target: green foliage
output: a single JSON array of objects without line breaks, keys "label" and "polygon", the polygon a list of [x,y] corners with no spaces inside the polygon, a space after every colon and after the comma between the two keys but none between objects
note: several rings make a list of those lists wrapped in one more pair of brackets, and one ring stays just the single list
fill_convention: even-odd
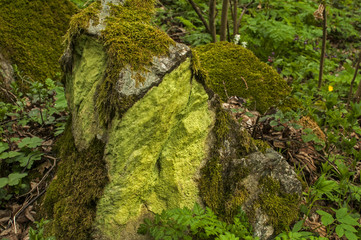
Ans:
[{"label": "green foliage", "polygon": [[[156,16],[153,20],[153,22],[156,26],[160,26],[161,29],[169,34],[174,39],[183,41],[187,44],[193,46],[197,46],[209,43],[212,41],[210,34],[206,33],[205,27],[195,12],[192,8],[188,1],[184,0],[175,1],[169,0],[162,1],[162,6],[156,9]],[[199,6],[202,11],[207,12],[208,4],[203,1],[198,0],[193,1]],[[173,30],[178,28],[185,32],[179,36],[178,32]]]},{"label": "green foliage", "polygon": [[138,234],[150,234],[155,240],[166,239],[170,240],[185,239],[191,240],[192,239],[202,239],[231,240],[246,239],[244,240],[258,239],[252,237],[252,229],[248,221],[246,216],[242,210],[235,216],[232,224],[228,224],[219,220],[210,208],[204,209],[196,203],[192,210],[185,207],[183,209],[179,208],[163,211],[162,214],[156,214],[153,221],[149,219],[145,219],[143,224],[141,224],[138,230]]},{"label": "green foliage", "polygon": [[314,240],[326,240],[329,238],[320,237],[316,237],[313,233],[306,231],[300,231],[302,228],[304,223],[303,220],[301,220],[296,223],[292,229],[292,231],[287,232],[283,232],[276,237],[275,240],[307,240],[305,239]]},{"label": "green foliage", "polygon": [[32,240],[56,240],[56,238],[52,236],[53,237],[44,237],[44,226],[50,222],[47,220],[41,219],[40,222],[35,222],[36,226],[36,229],[34,229],[30,227],[29,232],[29,239]]},{"label": "green foliage", "polygon": [[1,170],[0,179],[0,204],[4,203],[14,196],[29,190],[29,180],[28,175],[37,164],[43,160],[43,155],[42,144],[45,140],[36,136],[20,138],[14,137],[19,129],[41,126],[58,125],[53,132],[54,136],[61,134],[63,125],[65,124],[66,118],[63,113],[67,107],[63,88],[59,85],[57,85],[50,79],[46,79],[45,85],[39,82],[29,82],[30,88],[27,92],[22,92],[15,81],[12,84],[13,103],[0,102],[0,106],[4,107],[0,113],[0,132],[4,137],[0,143],[0,166]]},{"label": "green foliage", "polygon": [[331,233],[335,231],[338,236],[340,238],[344,236],[348,239],[353,240],[359,239],[359,237],[355,234],[358,232],[355,227],[361,227],[361,226],[358,222],[360,216],[357,212],[357,214],[350,214],[347,208],[342,208],[335,210],[334,208],[333,210],[335,213],[336,218],[335,218],[330,214],[324,211],[320,210],[316,212],[321,215],[321,220],[323,225],[327,227],[328,232],[329,236]]}]

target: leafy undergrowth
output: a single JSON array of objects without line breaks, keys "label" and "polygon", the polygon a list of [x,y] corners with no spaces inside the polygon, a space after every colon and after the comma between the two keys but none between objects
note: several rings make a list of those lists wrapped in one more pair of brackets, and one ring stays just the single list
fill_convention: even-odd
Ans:
[{"label": "leafy undergrowth", "polygon": [[[57,136],[63,132],[67,118],[67,104],[62,86],[56,84],[52,79],[45,79],[45,85],[39,82],[29,82],[17,72],[17,81],[13,82],[10,90],[2,89],[7,99],[0,102],[0,131],[1,135],[0,142],[0,238],[3,239],[13,237],[24,239],[28,234],[36,236],[37,232],[30,228],[30,223],[35,221],[35,205],[36,201],[45,191],[47,186],[47,182],[50,178],[56,165],[57,160],[54,156],[52,149],[53,143]],[[28,92],[21,92],[16,82],[18,81],[26,81],[30,86]],[[41,221],[36,225],[43,227],[44,223]]]}]

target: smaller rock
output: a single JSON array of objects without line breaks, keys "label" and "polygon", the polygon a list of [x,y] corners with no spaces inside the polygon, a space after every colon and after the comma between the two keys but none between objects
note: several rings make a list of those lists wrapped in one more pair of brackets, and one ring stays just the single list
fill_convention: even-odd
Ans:
[{"label": "smaller rock", "polygon": [[[297,215],[297,209],[281,209],[297,206],[302,193],[302,186],[296,174],[292,168],[280,154],[269,148],[265,153],[255,152],[245,157],[245,158],[233,160],[234,169],[240,169],[240,167],[249,170],[248,176],[241,180],[241,184],[245,187],[249,194],[247,199],[242,206],[243,210],[247,213],[254,228],[254,236],[263,239],[270,239],[275,233],[275,222],[267,212],[269,208],[267,197],[272,198],[274,197],[275,207],[271,212],[277,212],[280,216],[285,215],[285,220],[278,220],[281,222],[276,225],[282,225],[287,222],[287,223],[291,224],[294,219]],[[295,200],[282,206],[277,205],[277,198],[281,202],[288,198]],[[276,186],[270,185],[273,180]],[[237,173],[229,173],[233,174]]]}]

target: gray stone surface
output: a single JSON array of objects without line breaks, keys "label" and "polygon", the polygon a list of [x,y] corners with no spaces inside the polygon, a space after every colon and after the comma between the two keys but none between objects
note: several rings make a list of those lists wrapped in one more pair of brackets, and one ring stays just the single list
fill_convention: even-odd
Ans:
[{"label": "gray stone surface", "polygon": [[[164,75],[174,69],[179,63],[184,61],[188,54],[190,50],[186,45],[177,43],[175,46],[170,46],[168,55],[153,58],[152,66],[146,67],[147,71],[135,72],[131,70],[130,66],[125,67],[119,74],[119,79],[117,82],[117,89],[121,95],[126,96],[143,94],[153,86],[157,85],[161,82]],[[146,80],[142,83],[138,83],[135,78],[139,74]]]},{"label": "gray stone surface", "polygon": [[[282,156],[271,148],[268,148],[264,154],[260,152],[255,152],[242,159],[236,159],[232,161],[236,169],[239,165],[250,170],[250,174],[246,178],[242,180],[242,183],[246,188],[249,193],[249,197],[248,198],[242,207],[246,212],[253,211],[253,207],[254,203],[258,198],[261,191],[259,184],[260,179],[267,176],[270,176],[280,182],[281,192],[288,194],[298,194],[301,198],[302,190],[302,186],[295,172]],[[267,223],[268,217],[261,209],[257,209],[255,214],[254,231],[254,236],[263,239],[268,239],[273,235],[274,231],[273,227]]]},{"label": "gray stone surface", "polygon": [[13,68],[8,60],[0,53],[0,79],[3,79],[5,87],[8,87],[12,81],[14,81],[13,75],[14,77],[14,72]]},{"label": "gray stone surface", "polygon": [[110,11],[110,7],[109,4],[115,4],[113,5],[123,4],[124,0],[101,0],[101,4],[102,8],[100,11],[99,18],[99,23],[96,25],[94,25],[94,21],[90,19],[90,23],[88,29],[88,33],[92,35],[100,36],[102,30],[104,30],[106,25],[105,23],[105,19],[109,16]]}]

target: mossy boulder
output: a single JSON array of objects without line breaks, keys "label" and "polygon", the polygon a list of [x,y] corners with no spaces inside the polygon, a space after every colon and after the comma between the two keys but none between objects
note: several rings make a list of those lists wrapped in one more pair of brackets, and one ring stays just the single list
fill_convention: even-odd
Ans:
[{"label": "mossy boulder", "polygon": [[33,80],[43,81],[47,78],[52,78],[61,71],[58,61],[63,51],[62,43],[63,37],[67,30],[69,21],[71,17],[77,10],[74,4],[67,0],[53,0],[49,1],[35,0],[2,0],[0,3],[0,51],[12,64],[16,64],[22,75],[28,77]]},{"label": "mossy boulder", "polygon": [[[247,159],[254,159],[251,154],[256,154],[260,160],[250,161],[259,163],[272,162],[284,168],[287,163],[281,159],[269,157],[264,143],[253,139],[246,131],[241,131],[239,126],[221,106],[220,93],[213,89],[210,70],[204,67],[205,60],[197,52],[192,55],[189,48],[181,44],[176,44],[168,37],[150,24],[154,1],[135,0],[115,1],[109,6],[105,0],[96,2],[73,18],[67,36],[68,46],[63,57],[64,77],[67,98],[72,117],[65,134],[58,144],[61,158],[56,178],[51,184],[43,202],[45,216],[53,220],[49,231],[59,239],[145,239],[136,233],[139,225],[144,218],[171,208],[180,207],[192,207],[195,202],[211,207],[223,220],[230,221],[241,205],[249,213],[260,208],[268,217],[261,227],[281,228],[293,220],[293,215],[278,221],[276,216],[285,212],[288,208],[277,209],[287,198],[294,200],[292,208],[297,208],[299,192],[297,186],[288,191],[283,182],[282,177],[271,171],[261,174],[252,168],[261,169],[265,167],[252,165]],[[252,192],[244,181],[252,177],[260,182],[258,190]],[[268,185],[262,184],[262,179],[272,179],[272,192],[268,191]],[[269,198],[277,198],[279,204],[269,205]],[[287,173],[294,178],[294,172],[290,169]],[[250,218],[255,226],[257,217]],[[245,49],[237,48],[241,56]]]},{"label": "mossy boulder", "polygon": [[262,62],[249,50],[242,47],[242,46],[227,42],[220,42],[197,47],[193,51],[199,59],[200,67],[205,71],[206,75],[205,82],[214,92],[218,94],[223,101],[227,101],[227,97],[234,96],[242,97],[249,100],[252,108],[263,113],[270,107],[278,104],[290,94],[291,89],[287,84],[273,68]]}]

